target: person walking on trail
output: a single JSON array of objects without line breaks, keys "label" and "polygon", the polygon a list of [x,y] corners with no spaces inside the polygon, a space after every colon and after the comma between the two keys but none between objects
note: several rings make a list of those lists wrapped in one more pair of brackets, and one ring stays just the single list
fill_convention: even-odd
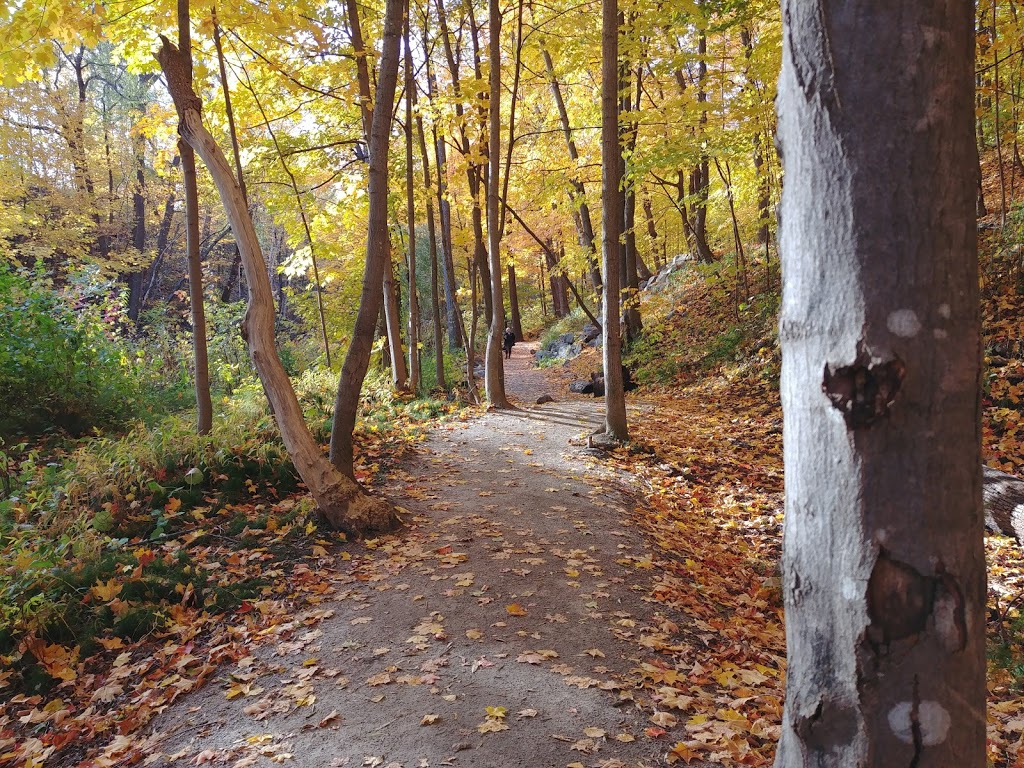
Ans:
[{"label": "person walking on trail", "polygon": [[512,350],[516,341],[514,333],[510,325],[507,325],[503,335],[503,347],[505,354],[505,359],[510,359]]}]

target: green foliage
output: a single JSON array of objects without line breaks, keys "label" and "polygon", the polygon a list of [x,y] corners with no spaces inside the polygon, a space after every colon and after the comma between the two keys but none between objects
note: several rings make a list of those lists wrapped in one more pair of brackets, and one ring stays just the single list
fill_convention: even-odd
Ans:
[{"label": "green foliage", "polygon": [[0,402],[17,403],[22,407],[0,411],[0,434],[34,434],[54,428],[78,435],[95,428],[110,429],[151,413],[179,400],[181,380],[167,374],[153,357],[132,346],[120,333],[125,321],[119,295],[109,283],[97,282],[94,275],[84,272],[61,290],[50,285],[40,272],[31,273],[0,267],[0,327],[4,328],[5,343],[0,348]]}]

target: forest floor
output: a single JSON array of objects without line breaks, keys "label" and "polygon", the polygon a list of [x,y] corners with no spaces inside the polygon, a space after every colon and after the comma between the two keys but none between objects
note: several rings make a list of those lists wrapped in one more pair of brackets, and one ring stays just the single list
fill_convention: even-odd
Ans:
[{"label": "forest floor", "polygon": [[[567,394],[567,370],[532,368],[533,344],[518,344],[506,368],[507,391],[517,407],[438,426],[387,479],[383,492],[401,508],[405,526],[393,535],[328,547],[317,543],[287,578],[288,611],[254,602],[217,647],[205,650],[206,684],[164,706],[144,730],[114,739],[92,763],[113,765],[136,760],[152,765],[402,766],[651,766],[697,758],[764,765],[778,733],[784,657],[775,548],[753,551],[736,521],[683,520],[658,501],[681,482],[692,489],[677,498],[699,505],[705,466],[633,449],[598,454],[585,437],[603,424],[603,401]],[[776,456],[764,477],[772,488],[760,492],[733,486],[729,502],[757,515],[743,523],[777,532],[781,470]],[[676,413],[631,403],[633,419],[654,429],[684,430]],[[189,645],[178,667],[195,679],[195,650]],[[177,643],[153,658],[165,667],[183,651]],[[732,440],[741,439],[744,425],[726,417]],[[696,535],[681,547],[668,540],[684,529]],[[625,471],[639,460],[651,470],[647,478]],[[738,535],[724,540],[715,528],[723,523]],[[765,431],[778,430],[768,410]],[[129,656],[122,667],[146,662]],[[556,402],[534,405],[546,393]]]},{"label": "forest floor", "polygon": [[[17,695],[2,705],[21,731],[0,749],[0,764],[45,766],[258,766],[408,768],[458,766],[557,768],[651,768],[665,764],[766,766],[772,759],[781,724],[785,663],[779,561],[782,513],[781,411],[773,382],[752,376],[708,375],[679,388],[644,388],[629,402],[631,445],[606,452],[588,448],[587,436],[603,424],[602,400],[568,394],[567,382],[601,365],[592,350],[568,367],[533,369],[533,344],[519,344],[506,366],[506,387],[516,409],[478,412],[440,423],[380,475],[377,490],[398,505],[405,525],[392,534],[352,543],[307,525],[248,531],[258,542],[233,550],[229,537],[217,534],[200,566],[222,582],[264,585],[235,610],[212,616],[190,602],[189,588],[169,611],[170,625],[139,643],[102,639],[103,652],[79,662],[59,646],[34,641],[31,650],[62,683],[46,697]],[[1017,679],[992,666],[989,684],[989,759],[994,768],[1020,765],[1024,727]],[[996,537],[989,540],[990,642],[1007,629],[1024,584],[1019,547]],[[90,590],[90,595],[115,601],[118,584]],[[282,515],[301,502],[289,496],[272,507]],[[156,547],[144,561],[172,556]],[[556,401],[535,405],[547,393]]]}]

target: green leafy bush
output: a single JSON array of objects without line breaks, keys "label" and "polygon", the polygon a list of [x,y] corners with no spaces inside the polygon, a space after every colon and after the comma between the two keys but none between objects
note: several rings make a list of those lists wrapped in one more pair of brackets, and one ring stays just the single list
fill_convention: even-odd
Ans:
[{"label": "green leafy bush", "polygon": [[16,406],[0,409],[0,435],[35,434],[53,428],[80,435],[94,428],[111,428],[144,415],[146,405],[152,406],[169,378],[165,371],[153,369],[152,358],[135,350],[119,333],[124,317],[119,294],[110,283],[96,285],[95,276],[86,276],[58,290],[40,274],[0,267],[0,326],[4,330],[0,353],[0,402]]}]

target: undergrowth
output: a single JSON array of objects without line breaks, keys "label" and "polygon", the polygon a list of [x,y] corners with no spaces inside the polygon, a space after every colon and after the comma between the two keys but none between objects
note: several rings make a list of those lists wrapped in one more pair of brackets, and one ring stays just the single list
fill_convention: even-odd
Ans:
[{"label": "undergrowth", "polygon": [[[212,434],[197,436],[191,416],[169,415],[151,427],[139,423],[120,437],[94,436],[65,449],[44,444],[0,444],[0,555],[6,565],[0,572],[0,678],[7,669],[25,690],[42,690],[58,682],[30,651],[34,642],[58,644],[86,656],[105,638],[139,639],[166,627],[176,605],[192,605],[214,613],[235,609],[269,586],[258,578],[218,578],[218,562],[230,551],[262,546],[258,532],[272,532],[280,547],[316,531],[315,509],[309,497],[291,495],[302,488],[258,384],[251,381],[237,386],[232,396],[217,403]],[[452,404],[434,399],[393,398],[385,375],[368,378],[355,433],[357,478],[370,483],[411,443],[420,438],[423,423],[452,411]],[[297,379],[296,388],[309,424],[321,443],[328,438],[336,377],[332,372],[314,368]],[[281,551],[281,569],[291,567],[287,551]]]}]

